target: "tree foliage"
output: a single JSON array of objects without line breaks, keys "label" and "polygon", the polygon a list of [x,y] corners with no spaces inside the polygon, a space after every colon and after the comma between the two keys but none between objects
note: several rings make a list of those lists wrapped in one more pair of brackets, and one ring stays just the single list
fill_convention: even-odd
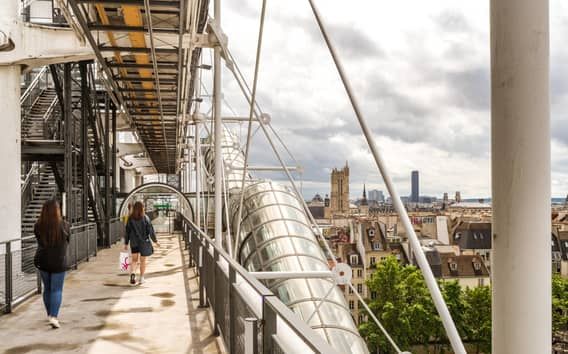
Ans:
[{"label": "tree foliage", "polygon": [[558,274],[554,274],[552,278],[552,326],[554,332],[564,331],[568,331],[568,279],[563,278]]},{"label": "tree foliage", "polygon": [[[420,271],[415,266],[402,266],[395,257],[389,257],[384,261],[378,264],[377,269],[366,283],[370,291],[376,292],[377,297],[369,303],[370,307],[400,349],[410,351],[414,348],[421,347],[428,353],[444,353],[451,352],[445,332]],[[491,289],[488,285],[464,289],[456,282],[440,282],[440,289],[458,330],[469,353],[491,353]],[[552,277],[552,329],[557,336],[568,331],[568,280],[555,273]],[[393,348],[371,318],[366,322],[359,326],[360,334],[366,339],[370,352],[395,353]]]},{"label": "tree foliage", "polygon": [[[413,266],[402,266],[395,257],[389,257],[384,261],[378,264],[377,269],[367,282],[370,291],[374,291],[377,295],[376,299],[370,302],[370,307],[400,349],[410,351],[413,347],[422,346],[425,352],[438,353],[448,352],[448,340],[421,273],[419,269]],[[468,288],[464,289],[456,282],[442,282],[440,286],[442,293],[462,338],[477,352],[488,353],[491,347],[491,292],[489,287]],[[395,353],[393,348],[374,322],[370,320],[360,325],[360,332],[366,340],[371,352]]]}]

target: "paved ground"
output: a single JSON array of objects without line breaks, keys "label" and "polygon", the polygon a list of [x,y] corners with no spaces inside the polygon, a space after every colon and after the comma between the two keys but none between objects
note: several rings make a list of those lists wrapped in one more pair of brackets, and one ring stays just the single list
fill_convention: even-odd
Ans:
[{"label": "paved ground", "polygon": [[116,245],[112,249],[101,251],[97,257],[79,266],[79,270],[68,273],[65,284],[62,308],[60,314],[61,329],[53,330],[48,326],[41,299],[37,297],[18,307],[13,314],[0,317],[0,353],[12,354],[56,352],[65,353],[219,353],[221,346],[216,337],[211,335],[211,325],[208,310],[197,308],[198,288],[194,271],[183,266],[187,256],[182,254],[177,236],[161,232],[158,236],[161,246],[151,258],[146,277],[147,281],[144,285],[133,287],[128,284],[127,276],[118,274],[118,255],[122,247]]}]

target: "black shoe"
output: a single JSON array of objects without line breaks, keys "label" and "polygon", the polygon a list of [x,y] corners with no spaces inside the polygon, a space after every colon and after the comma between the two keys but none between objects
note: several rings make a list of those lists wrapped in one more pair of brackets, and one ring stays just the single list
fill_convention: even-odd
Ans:
[{"label": "black shoe", "polygon": [[135,285],[136,283],[135,278],[135,274],[131,274],[130,277],[130,284]]}]

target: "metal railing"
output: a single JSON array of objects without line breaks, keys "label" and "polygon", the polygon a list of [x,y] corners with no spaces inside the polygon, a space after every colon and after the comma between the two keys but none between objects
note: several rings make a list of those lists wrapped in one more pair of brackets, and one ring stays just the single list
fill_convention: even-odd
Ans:
[{"label": "metal railing", "polygon": [[21,186],[21,209],[23,214],[25,209],[33,194],[33,187],[39,180],[39,163],[33,162],[30,166],[25,176],[22,181]]},{"label": "metal railing", "polygon": [[21,117],[22,121],[27,117],[29,112],[43,91],[48,88],[52,87],[52,83],[49,70],[47,66],[44,66],[36,73],[34,78],[20,97],[21,113]]},{"label": "metal railing", "polygon": [[110,243],[111,245],[119,241],[123,238],[124,238],[125,230],[125,226],[121,219],[118,216],[117,218],[113,218],[109,220],[110,226]]},{"label": "metal railing", "polygon": [[[41,281],[34,263],[34,257],[38,246],[34,236],[0,242],[0,313],[10,313],[13,308],[35,294],[40,294],[42,290]],[[98,232],[95,222],[71,227],[69,243],[67,253],[67,269],[77,269],[78,264],[89,259],[97,254],[97,244]]]},{"label": "metal railing", "polygon": [[67,255],[67,269],[77,269],[79,262],[88,261],[91,256],[96,256],[97,252],[97,244],[98,232],[96,223],[90,223],[71,227],[71,231]]},{"label": "metal railing", "polygon": [[189,254],[189,266],[195,266],[199,276],[199,303],[201,307],[212,306],[214,317],[214,333],[221,335],[229,352],[240,353],[336,353],[329,343],[295,314],[271,291],[232,258],[190,220],[182,214],[177,214],[182,226],[182,237]]},{"label": "metal railing", "polygon": [[55,119],[59,116],[55,113],[58,113],[58,103],[59,101],[57,96],[55,96],[43,116],[43,126],[44,138],[48,140],[63,140],[63,127],[61,119]]},{"label": "metal railing", "polygon": [[67,24],[61,8],[59,7],[57,2],[53,0],[22,0],[22,9],[21,13],[23,21],[36,24],[52,26],[62,26]]}]

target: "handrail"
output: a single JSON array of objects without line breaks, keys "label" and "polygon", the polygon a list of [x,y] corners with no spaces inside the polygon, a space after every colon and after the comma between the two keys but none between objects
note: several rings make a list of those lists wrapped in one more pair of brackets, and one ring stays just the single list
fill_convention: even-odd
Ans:
[{"label": "handrail", "polygon": [[32,165],[25,178],[23,182],[22,180],[21,189],[23,190],[26,188],[29,183],[31,178],[37,171],[39,165],[37,162],[33,162]]},{"label": "handrail", "polygon": [[[213,257],[217,260],[217,264],[224,273],[228,269],[228,276],[229,282],[232,277],[230,272],[234,272],[234,279],[238,277],[254,290],[255,293],[263,299],[263,313],[269,309],[270,314],[263,314],[270,317],[263,319],[266,321],[265,326],[273,327],[274,334],[267,333],[276,338],[279,332],[276,329],[277,317],[308,347],[316,353],[336,353],[336,350],[318,334],[295,314],[271,291],[255,277],[246,270],[221,247],[216,244],[215,241],[199,228],[191,220],[181,213],[179,214],[193,231],[197,232],[201,238],[197,237],[201,244],[209,254],[213,253]],[[215,297],[217,296],[214,292],[211,296]],[[242,284],[242,282],[237,282],[234,284]],[[226,261],[226,266],[222,264]],[[268,340],[264,337],[263,341]]]},{"label": "handrail", "polygon": [[82,229],[88,228],[94,226],[96,227],[97,224],[93,222],[89,223],[87,223],[78,225],[74,225],[70,227],[70,231],[72,232],[77,230]]},{"label": "handrail", "polygon": [[30,84],[21,96],[20,99],[20,104],[22,104],[36,87],[39,83],[41,78],[47,71],[48,70],[46,66],[44,66],[37,74],[33,81]]},{"label": "handrail", "polygon": [[42,118],[44,131],[44,136],[45,138],[47,134],[48,139],[52,139],[56,137],[55,136],[56,130],[52,132],[49,128],[49,126],[48,121],[53,118],[53,115],[58,102],[58,96],[56,95],[53,99],[43,116]]}]

